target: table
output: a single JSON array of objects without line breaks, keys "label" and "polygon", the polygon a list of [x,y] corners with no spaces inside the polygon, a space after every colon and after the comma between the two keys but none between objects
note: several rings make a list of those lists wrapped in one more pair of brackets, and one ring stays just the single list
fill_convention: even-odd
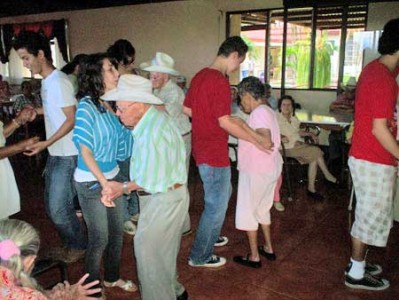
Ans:
[{"label": "table", "polygon": [[327,114],[321,114],[312,112],[307,110],[302,109],[297,111],[296,109],[295,114],[302,124],[307,125],[314,125],[327,130],[340,131],[346,127],[350,125],[353,120],[353,113],[337,112],[330,112]]}]

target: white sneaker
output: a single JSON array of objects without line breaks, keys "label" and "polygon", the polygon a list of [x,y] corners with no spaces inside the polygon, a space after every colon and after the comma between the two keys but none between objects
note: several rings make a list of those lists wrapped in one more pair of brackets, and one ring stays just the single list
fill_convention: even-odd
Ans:
[{"label": "white sneaker", "polygon": [[124,232],[127,234],[131,235],[135,235],[136,231],[136,225],[131,221],[125,221],[124,224]]},{"label": "white sneaker", "polygon": [[136,214],[132,216],[131,216],[130,220],[133,222],[137,223],[139,218],[139,213]]},{"label": "white sneaker", "polygon": [[276,210],[281,212],[285,210],[285,209],[284,205],[280,202],[274,202],[274,207]]}]

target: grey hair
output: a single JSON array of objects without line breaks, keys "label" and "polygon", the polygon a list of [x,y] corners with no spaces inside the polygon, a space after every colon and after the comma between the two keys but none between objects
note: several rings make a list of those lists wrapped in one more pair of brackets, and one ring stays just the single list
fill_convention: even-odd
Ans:
[{"label": "grey hair", "polygon": [[2,260],[0,257],[0,265],[8,269],[12,272],[16,279],[20,281],[23,287],[27,287],[42,291],[42,289],[30,275],[25,272],[24,268],[23,259],[31,255],[37,255],[40,245],[40,239],[37,230],[31,225],[24,221],[13,219],[8,219],[0,221],[0,241],[7,240],[12,240],[20,250],[20,255],[14,255],[8,260]]},{"label": "grey hair", "polygon": [[249,93],[255,100],[259,101],[263,101],[264,99],[265,89],[264,85],[258,78],[253,76],[251,76],[244,78],[238,85],[238,92],[240,96],[242,96],[246,93]]}]

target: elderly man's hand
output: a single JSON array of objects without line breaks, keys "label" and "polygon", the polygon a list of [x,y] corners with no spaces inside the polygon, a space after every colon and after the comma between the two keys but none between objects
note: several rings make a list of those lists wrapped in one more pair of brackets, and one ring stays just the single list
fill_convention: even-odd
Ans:
[{"label": "elderly man's hand", "polygon": [[119,197],[123,194],[123,184],[119,182],[112,181],[108,181],[103,187],[102,192],[101,202],[107,207],[115,207],[113,200]]}]

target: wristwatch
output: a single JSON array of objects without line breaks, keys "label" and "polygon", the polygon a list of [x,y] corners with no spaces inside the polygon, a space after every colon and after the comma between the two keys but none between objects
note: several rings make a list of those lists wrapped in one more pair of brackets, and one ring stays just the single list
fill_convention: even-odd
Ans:
[{"label": "wristwatch", "polygon": [[123,194],[125,195],[129,195],[130,193],[130,191],[128,189],[128,183],[130,182],[126,181],[124,182],[123,183]]}]

